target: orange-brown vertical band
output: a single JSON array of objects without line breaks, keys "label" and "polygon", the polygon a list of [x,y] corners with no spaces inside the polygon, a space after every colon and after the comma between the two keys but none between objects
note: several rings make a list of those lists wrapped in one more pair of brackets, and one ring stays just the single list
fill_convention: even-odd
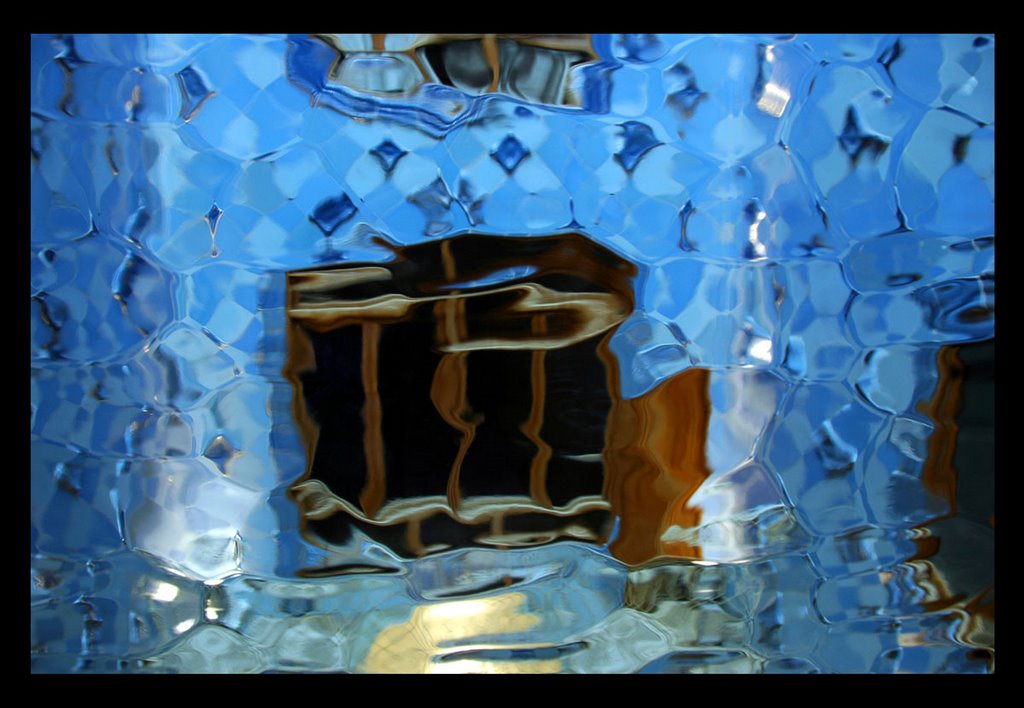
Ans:
[{"label": "orange-brown vertical band", "polygon": [[[531,390],[532,394],[531,407],[528,419],[521,427],[523,433],[537,446],[537,451],[531,463],[530,476],[530,496],[540,504],[549,508],[552,504],[547,488],[547,478],[548,464],[552,455],[552,448],[541,436],[541,430],[543,426],[546,394],[545,350],[536,350],[531,353]],[[544,334],[547,328],[544,315],[533,315],[531,323],[532,334]]]},{"label": "orange-brown vertical band", "polygon": [[[670,527],[693,528],[700,524],[701,510],[687,504],[688,500],[710,474],[706,459],[706,447],[711,407],[709,397],[709,372],[704,369],[688,369],[665,381],[643,396],[628,401],[614,395],[606,431],[605,466],[605,495],[619,521],[618,536],[609,547],[613,555],[624,563],[639,564],[663,555],[693,558],[701,558],[700,547],[683,542],[661,540]],[[609,360],[609,374],[617,379],[617,367]],[[619,384],[617,380],[609,382],[610,390],[617,393]],[[606,341],[602,346],[603,356],[610,357]]]},{"label": "orange-brown vertical band", "polygon": [[462,499],[460,481],[462,464],[474,438],[476,428],[479,423],[469,405],[467,395],[468,383],[467,352],[457,352],[443,355],[436,369],[431,388],[431,399],[437,411],[445,422],[460,433],[459,449],[449,475],[446,493],[449,506],[454,510],[458,510]]},{"label": "orange-brown vertical band", "polygon": [[945,499],[949,506],[948,514],[941,518],[956,514],[956,500],[957,474],[954,465],[958,427],[956,420],[963,403],[964,366],[958,355],[959,346],[948,346],[940,349],[937,356],[939,380],[931,400],[918,404],[918,410],[928,416],[935,424],[935,429],[928,441],[928,454],[922,474],[922,483],[928,491]]}]

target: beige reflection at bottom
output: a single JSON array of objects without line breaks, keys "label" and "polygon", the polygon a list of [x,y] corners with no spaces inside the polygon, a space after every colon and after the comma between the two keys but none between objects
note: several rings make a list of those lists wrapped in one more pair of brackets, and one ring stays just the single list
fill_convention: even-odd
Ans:
[{"label": "beige reflection at bottom", "polygon": [[493,649],[519,649],[545,646],[537,644],[463,643],[459,641],[485,635],[490,636],[523,632],[535,627],[542,620],[536,615],[522,610],[526,597],[522,592],[511,592],[492,597],[438,603],[416,607],[408,621],[386,627],[377,635],[361,667],[362,671],[373,673],[558,673],[562,668],[562,659],[526,660],[495,660],[463,659],[444,661],[437,660],[446,654]]}]

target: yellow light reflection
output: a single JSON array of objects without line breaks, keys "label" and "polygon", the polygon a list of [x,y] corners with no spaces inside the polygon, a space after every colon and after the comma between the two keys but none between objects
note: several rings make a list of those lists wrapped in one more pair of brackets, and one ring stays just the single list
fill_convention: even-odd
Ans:
[{"label": "yellow light reflection", "polygon": [[482,645],[463,641],[475,637],[487,636],[493,639],[501,635],[523,632],[535,627],[541,620],[537,615],[521,610],[527,597],[518,591],[492,597],[439,603],[416,607],[408,621],[386,627],[376,637],[361,667],[362,671],[374,673],[556,673],[562,669],[561,659],[529,660],[486,660],[466,658],[449,661],[439,661],[445,654],[465,652],[474,649],[513,649],[528,646],[518,643]]}]

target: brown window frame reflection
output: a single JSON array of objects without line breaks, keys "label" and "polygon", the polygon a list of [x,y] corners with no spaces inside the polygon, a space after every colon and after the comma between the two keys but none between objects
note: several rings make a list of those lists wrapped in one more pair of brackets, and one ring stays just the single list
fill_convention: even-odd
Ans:
[{"label": "brown window frame reflection", "polygon": [[[620,396],[618,361],[608,348],[611,335],[634,309],[633,284],[637,267],[579,233],[537,237],[466,235],[399,248],[390,246],[395,259],[382,263],[345,263],[293,271],[287,274],[288,358],[284,373],[294,386],[293,415],[307,450],[307,471],[288,491],[300,508],[301,530],[309,542],[328,548],[343,546],[355,529],[406,557],[470,546],[505,548],[538,545],[564,539],[610,545],[612,555],[634,565],[662,556],[701,558],[699,546],[661,539],[670,527],[692,528],[700,524],[701,511],[686,502],[710,473],[705,456],[710,409],[707,369],[687,369],[643,396],[628,401]],[[415,391],[400,407],[390,378]],[[432,465],[409,457],[448,446]],[[547,429],[562,421],[560,449],[553,449]],[[403,479],[403,470],[413,470],[425,479]],[[517,480],[485,476],[496,469]],[[413,491],[389,496],[391,485]],[[481,386],[491,398],[473,398]],[[442,466],[447,480],[433,479]]]}]

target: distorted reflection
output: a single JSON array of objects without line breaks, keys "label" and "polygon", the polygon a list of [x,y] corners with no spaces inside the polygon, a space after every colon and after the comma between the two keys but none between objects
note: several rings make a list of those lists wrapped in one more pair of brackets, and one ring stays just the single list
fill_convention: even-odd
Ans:
[{"label": "distorted reflection", "polygon": [[466,34],[388,35],[319,35],[320,39],[338,52],[330,74],[333,80],[355,90],[385,96],[407,96],[426,83],[450,86],[470,95],[500,93],[533,103],[561,105],[579,105],[579,97],[573,92],[568,80],[570,69],[582,63],[596,61],[589,35]]},{"label": "distorted reflection", "polygon": [[525,633],[542,622],[536,614],[524,611],[526,596],[517,591],[491,597],[423,605],[414,608],[409,620],[385,628],[375,637],[361,669],[371,673],[558,673],[563,664],[559,658],[535,658],[544,655],[545,646],[514,641],[514,635]]},{"label": "distorted reflection", "polygon": [[307,477],[291,489],[303,512],[305,533],[316,543],[342,547],[359,531],[403,554],[417,556],[467,545],[506,547],[543,544],[562,538],[608,544],[614,556],[634,564],[662,555],[700,558],[699,547],[668,531],[697,526],[702,512],[686,502],[709,474],[705,454],[709,411],[707,370],[684,371],[642,397],[625,401],[619,393],[618,366],[607,345],[612,330],[633,310],[631,284],[637,268],[577,234],[525,239],[468,236],[396,251],[396,260],[382,265],[351,264],[293,272],[289,279],[290,377],[297,390],[293,411],[305,438],[310,462]]}]

